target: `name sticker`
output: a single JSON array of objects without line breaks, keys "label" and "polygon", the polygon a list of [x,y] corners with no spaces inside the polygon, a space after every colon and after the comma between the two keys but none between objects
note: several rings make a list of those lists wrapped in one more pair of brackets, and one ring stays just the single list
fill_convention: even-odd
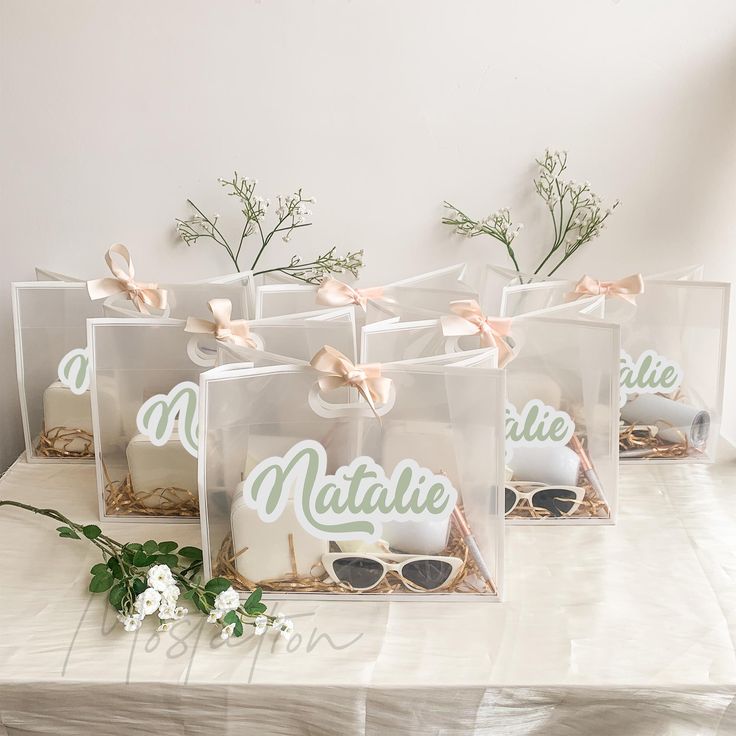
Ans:
[{"label": "name sticker", "polygon": [[327,474],[327,458],[325,448],[314,440],[305,440],[296,444],[283,456],[274,456],[260,462],[248,476],[243,486],[243,494],[246,505],[256,510],[260,519],[267,523],[274,521],[283,513],[289,498],[293,498],[295,513],[301,525],[314,537],[335,541],[358,539],[368,541],[380,539],[384,521],[436,521],[448,518],[457,503],[457,492],[448,479],[420,466],[410,458],[398,463],[390,476],[370,457],[358,457],[347,466],[340,467],[334,474]]},{"label": "name sticker", "polygon": [[511,456],[514,446],[567,445],[575,432],[575,425],[570,415],[565,412],[545,404],[539,398],[527,401],[520,413],[512,403],[506,403],[506,418],[505,422],[507,458]]},{"label": "name sticker", "polygon": [[674,392],[682,383],[684,374],[679,365],[653,350],[644,350],[635,361],[627,352],[622,350],[620,356],[620,407],[625,404],[629,395],[647,393],[661,393],[668,394]]},{"label": "name sticker", "polygon": [[185,381],[176,385],[166,394],[157,394],[149,398],[139,409],[136,420],[138,431],[149,439],[154,446],[163,446],[169,441],[176,425],[181,443],[188,453],[195,457],[198,457],[198,400],[199,388],[197,384],[190,381]]},{"label": "name sticker", "polygon": [[64,355],[58,365],[57,374],[60,382],[71,390],[76,395],[84,394],[90,388],[89,355],[87,347],[83,348],[74,348]]}]

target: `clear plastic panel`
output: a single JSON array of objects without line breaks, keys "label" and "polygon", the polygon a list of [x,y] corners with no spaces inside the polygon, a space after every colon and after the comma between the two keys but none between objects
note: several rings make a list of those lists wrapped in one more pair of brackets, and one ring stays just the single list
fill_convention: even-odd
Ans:
[{"label": "clear plastic panel", "polygon": [[86,339],[86,318],[102,316],[102,305],[89,300],[85,283],[56,282],[13,283],[12,288],[17,371],[26,450],[29,461],[92,462],[94,453]]},{"label": "clear plastic panel", "polygon": [[[283,317],[254,321],[250,323],[251,336],[257,344],[256,352],[260,350],[268,353],[307,362],[325,345],[330,345],[357,363],[356,334],[353,318],[353,310],[348,310],[335,310],[303,319],[288,319]],[[237,362],[241,360],[252,360],[253,349],[223,342],[215,345],[219,353],[218,364]],[[208,345],[213,346],[215,342],[211,337]]]},{"label": "clear plastic panel", "polygon": [[702,281],[704,277],[704,264],[694,264],[682,268],[669,270],[648,276],[646,280],[664,280],[668,281],[681,280],[687,280]]},{"label": "clear plastic panel", "polygon": [[[571,305],[565,305],[558,310],[551,310],[555,317],[524,315],[513,320],[510,338],[515,357],[506,364],[509,404],[507,419],[510,508],[507,519],[527,523],[606,523],[614,520],[617,501],[617,474],[619,327],[615,324],[585,318]],[[363,363],[411,360],[452,350],[477,349],[478,337],[445,339],[439,320],[412,323],[386,323],[363,328]],[[555,504],[555,490],[570,498],[570,502]],[[588,306],[600,309],[601,298],[594,298]]]},{"label": "clear plastic panel", "polygon": [[606,318],[621,323],[622,356],[621,391],[622,435],[627,440],[622,445],[621,460],[712,462],[715,458],[721,422],[730,286],[726,284],[700,281],[660,281],[647,279],[645,292],[637,297],[636,309],[607,300]]},{"label": "clear plastic panel", "polygon": [[[199,282],[175,284],[160,283],[160,287],[167,291],[168,308],[163,311],[152,310],[153,316],[185,319],[190,316],[205,319],[212,319],[207,305],[212,298],[227,298],[232,302],[232,319],[252,319],[254,315],[254,293],[253,278],[250,272]],[[121,316],[136,308],[121,294],[105,300],[110,316]]]},{"label": "clear plastic panel", "polygon": [[91,319],[88,324],[88,337],[93,366],[92,387],[93,418],[97,443],[95,456],[101,517],[111,519],[196,519],[198,515],[197,482],[198,428],[198,379],[205,368],[192,360],[189,345],[192,335],[183,331],[184,321],[157,318],[141,319]]},{"label": "clear plastic panel", "polygon": [[485,314],[494,316],[502,314],[502,300],[504,288],[523,284],[538,283],[546,281],[545,277],[513,270],[493,265],[486,265],[478,270],[473,280],[478,282],[479,302]]},{"label": "clear plastic panel", "polygon": [[[384,366],[383,375],[392,380],[392,400],[379,410],[380,422],[355,394],[349,404],[333,404],[316,386],[317,374],[308,367],[283,366],[271,368],[215,370],[202,375],[201,385],[204,420],[200,484],[206,574],[226,575],[241,592],[260,584],[266,592],[281,597],[330,598],[371,598],[389,593],[392,599],[442,598],[462,600],[469,595],[497,601],[502,583],[503,518],[501,497],[504,376],[499,370],[448,366]],[[268,465],[298,457],[319,470],[287,471],[268,493],[277,502],[270,517],[257,481]],[[429,483],[447,493],[442,512],[429,516],[423,508],[408,509],[400,503],[402,486],[426,489]],[[448,485],[459,494],[462,512],[473,538],[454,517],[454,497]],[[369,499],[371,482],[381,494],[383,513],[377,514]],[[333,493],[324,474],[335,475]],[[468,551],[470,564],[461,564]]]},{"label": "clear plastic panel", "polygon": [[[606,298],[605,319],[621,325],[620,401],[622,422],[620,447],[622,460],[655,462],[712,462],[715,458],[721,419],[730,285],[725,283],[699,281],[680,275],[676,280],[645,279],[644,293],[636,296],[635,305],[617,296]],[[508,314],[525,313],[544,305],[561,304],[574,285],[572,281],[559,281],[505,289]]]}]

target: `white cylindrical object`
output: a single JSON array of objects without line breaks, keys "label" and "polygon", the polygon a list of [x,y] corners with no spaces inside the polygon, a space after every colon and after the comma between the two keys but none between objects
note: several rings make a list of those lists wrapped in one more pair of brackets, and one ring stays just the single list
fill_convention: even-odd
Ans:
[{"label": "white cylindrical object", "polygon": [[701,447],[706,444],[710,429],[710,417],[709,412],[656,394],[641,394],[627,401],[621,411],[621,416],[628,423],[634,425],[649,425],[658,427],[658,436],[670,443],[679,443],[686,439],[693,447]]},{"label": "white cylindrical object", "polygon": [[392,551],[410,554],[437,554],[443,551],[447,543],[450,519],[448,518],[436,521],[390,521],[383,524],[382,538],[388,543]]},{"label": "white cylindrical object", "polygon": [[566,446],[557,445],[547,446],[521,446],[513,447],[513,452],[509,464],[513,471],[513,480],[518,481],[538,482],[557,485],[572,486],[577,485],[580,466],[580,458],[573,450]]}]

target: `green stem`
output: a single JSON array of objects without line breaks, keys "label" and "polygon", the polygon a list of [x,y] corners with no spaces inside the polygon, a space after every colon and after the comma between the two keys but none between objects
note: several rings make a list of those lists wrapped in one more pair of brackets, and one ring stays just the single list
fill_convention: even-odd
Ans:
[{"label": "green stem", "polygon": [[210,236],[219,244],[225,248],[230,258],[233,262],[237,271],[240,272],[240,269],[238,263],[232,250],[224,236],[216,226],[189,198],[187,201],[212,228],[213,232],[215,232],[219,235],[220,239],[219,241],[214,235]]}]

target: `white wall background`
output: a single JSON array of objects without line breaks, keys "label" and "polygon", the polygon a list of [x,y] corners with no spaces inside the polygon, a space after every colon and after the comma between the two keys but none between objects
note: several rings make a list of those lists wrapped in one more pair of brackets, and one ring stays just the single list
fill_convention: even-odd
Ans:
[{"label": "white wall background", "polygon": [[[550,232],[543,208],[532,192],[533,158],[549,146],[569,149],[572,177],[589,180],[604,198],[623,200],[603,236],[581,253],[564,273],[577,277],[583,270],[605,277],[705,261],[707,278],[730,280],[736,278],[734,203],[736,199],[736,4],[731,0],[522,0],[518,2],[454,0],[174,0],[111,2],[88,0],[0,0],[0,374],[0,468],[17,456],[22,444],[14,365],[8,282],[32,278],[35,265],[89,277],[105,275],[103,252],[111,242],[124,242],[133,250],[139,277],[152,280],[199,278],[229,271],[228,260],[213,244],[188,248],[174,237],[173,218],[186,214],[186,196],[223,215],[225,227],[237,228],[238,210],[224,198],[215,180],[236,170],[259,178],[264,194],[301,186],[318,197],[313,226],[300,232],[289,247],[274,243],[271,263],[294,247],[306,257],[335,243],[340,249],[366,249],[365,283],[377,283],[462,259],[504,262],[501,247],[489,240],[459,241],[439,222],[445,197],[480,215],[507,204],[527,227],[516,244],[525,265],[537,261]],[[735,434],[736,414],[727,411],[726,433]]]}]

